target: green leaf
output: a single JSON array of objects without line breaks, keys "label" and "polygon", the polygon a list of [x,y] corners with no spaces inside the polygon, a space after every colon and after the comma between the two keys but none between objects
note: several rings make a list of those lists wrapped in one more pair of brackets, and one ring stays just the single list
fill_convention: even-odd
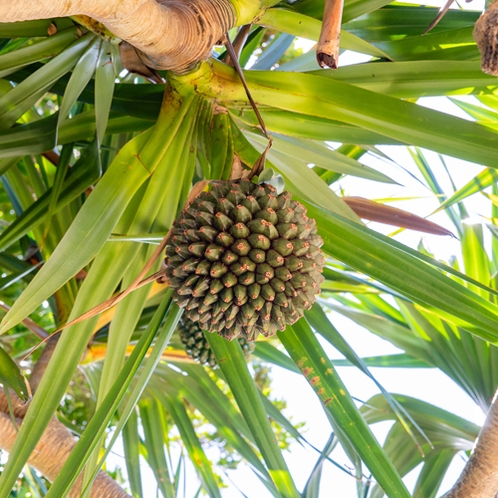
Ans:
[{"label": "green leaf", "polygon": [[62,190],[65,177],[70,166],[70,162],[73,152],[73,145],[67,145],[62,149],[53,182],[51,195],[45,222],[45,226],[42,245],[43,246],[48,234],[51,224],[52,218],[55,213],[59,198]]},{"label": "green leaf", "polygon": [[[4,131],[0,134],[0,158],[17,158],[29,154],[38,154],[54,148],[56,144],[56,134],[57,114],[48,117]],[[1,162],[6,165],[10,163],[6,161]]]},{"label": "green leaf", "polygon": [[97,136],[100,144],[104,137],[106,131],[112,99],[114,91],[114,85],[116,76],[112,57],[111,44],[108,42],[103,42],[100,48],[95,77],[95,112]]},{"label": "green leaf", "polygon": [[[492,165],[498,158],[498,134],[481,125],[441,113],[412,103],[369,91],[341,82],[301,73],[293,73],[292,78],[281,72],[250,71],[245,75],[254,99],[259,103],[286,110],[314,116],[328,118],[332,116],[336,120],[380,133],[403,142],[410,143],[473,162]],[[212,95],[237,100],[244,99],[242,87],[231,85],[229,92],[227,82],[231,80],[235,82],[236,75],[232,69],[213,63],[216,77],[210,80],[210,86],[200,90]]]},{"label": "green leaf", "polygon": [[55,26],[59,32],[75,26],[74,23],[68,18],[60,18],[56,19],[35,20],[9,23],[0,23],[0,38],[34,37],[46,37],[51,24]]},{"label": "green leaf", "polygon": [[50,58],[63,50],[75,40],[77,33],[77,27],[72,27],[40,41],[2,55],[0,55],[0,77],[4,77],[11,73],[28,64]]},{"label": "green leaf", "polygon": [[404,98],[418,98],[426,96],[459,95],[478,94],[491,90],[496,87],[496,81],[493,77],[482,72],[479,61],[455,61],[451,60],[443,61],[424,61],[382,62],[358,64],[341,67],[336,70],[316,71],[311,74],[358,86],[365,89],[395,97]]},{"label": "green leaf", "polygon": [[272,495],[278,497],[279,493],[273,484],[269,473],[252,448],[246,441],[243,436],[248,438],[252,443],[253,437],[244,420],[228,398],[220,389],[203,368],[197,365],[176,364],[188,375],[179,374],[160,364],[157,371],[163,379],[170,378],[171,382],[157,384],[154,377],[151,382],[155,390],[161,390],[165,388],[174,395],[179,394],[195,406],[217,429],[220,433],[252,467],[255,472]]},{"label": "green leaf", "polygon": [[[431,364],[405,353],[399,353],[401,354],[382,355],[378,356],[366,357],[361,358],[363,363],[367,366],[372,367],[399,368],[435,368]],[[348,360],[335,359],[331,361],[336,367],[343,366],[354,366],[354,364]]]},{"label": "green leaf", "polygon": [[413,494],[413,498],[436,498],[438,495],[438,491],[448,469],[456,454],[455,450],[447,449],[433,454],[428,455],[424,461],[424,465],[419,475]]},{"label": "green leaf", "polygon": [[325,242],[324,249],[326,253],[381,282],[434,312],[452,321],[487,340],[497,341],[496,326],[498,318],[498,308],[452,279],[444,275],[424,262],[403,250],[403,245],[360,225],[345,219],[336,214],[308,204],[308,215],[316,220],[321,235]]},{"label": "green leaf", "polygon": [[247,41],[240,55],[239,62],[242,68],[246,66],[255,50],[257,49],[265,33],[264,29],[260,27],[256,27],[251,33],[248,37]]},{"label": "green leaf", "polygon": [[315,304],[310,310],[305,312],[306,319],[311,326],[334,347],[367,376],[371,379],[385,397],[389,405],[398,418],[398,420],[406,430],[412,440],[416,442],[416,438],[411,428],[410,422],[415,427],[417,434],[421,434],[426,440],[426,437],[414,421],[409,419],[409,415],[402,409],[372,374],[362,360],[340,334],[329,320],[320,306]]},{"label": "green leaf", "polygon": [[[373,10],[360,18],[348,22],[345,28],[362,38],[372,42],[402,39],[413,37],[422,38],[422,34],[436,16],[439,9],[425,5],[417,5],[395,4],[388,5],[384,2],[385,7],[377,10]],[[481,12],[459,9],[450,9],[445,15],[433,31],[438,32],[450,31],[454,29],[474,26]],[[359,5],[374,3],[376,1],[352,0]]]},{"label": "green leaf", "polygon": [[67,84],[59,111],[58,123],[57,127],[60,128],[61,123],[66,120],[73,106],[94,74],[97,64],[101,42],[100,38],[92,42],[85,51],[76,65]]},{"label": "green leaf", "polygon": [[10,158],[8,159],[4,159],[0,160],[0,175],[2,175],[5,173],[13,166],[18,162],[18,158]]},{"label": "green leaf", "polygon": [[325,169],[339,173],[386,183],[397,183],[382,173],[360,163],[356,160],[332,149],[321,143],[303,139],[280,136],[273,135],[274,144],[273,149],[283,153],[288,156],[302,160],[308,164],[312,163]]},{"label": "green leaf", "polygon": [[[387,436],[384,448],[401,475],[405,475],[422,462],[423,466],[416,483],[414,495],[420,498],[431,497],[435,496],[446,470],[454,455],[461,451],[469,451],[473,445],[479,431],[479,427],[442,409],[417,399],[397,394],[391,394],[397,401],[423,429],[429,437],[431,444],[422,444],[423,454],[416,449],[399,423],[393,425]],[[384,420],[392,420],[394,415],[382,396],[376,395],[370,399],[361,407],[361,411],[369,423],[374,423]],[[372,497],[379,498],[383,495],[382,491],[376,487],[372,491]]]},{"label": "green leaf", "polygon": [[261,452],[276,486],[283,497],[288,498],[298,497],[299,495],[277,443],[275,436],[272,430],[257,389],[248,371],[244,356],[237,341],[230,342],[215,334],[207,333],[206,337],[220,367],[243,415],[245,420],[251,431],[258,447]]},{"label": "green leaf", "polygon": [[375,11],[386,5],[390,3],[388,0],[346,0],[344,3],[343,22],[362,16],[370,12]]},{"label": "green leaf", "polygon": [[[431,404],[409,396],[391,393],[392,395],[431,436],[432,444],[444,443],[446,447],[450,447],[467,451],[471,449],[478,434],[480,429],[478,425]],[[394,420],[395,416],[384,397],[381,395],[376,395],[371,398],[362,406],[360,410],[367,422],[371,424],[386,420]]]},{"label": "green leaf", "polygon": [[[374,10],[379,9],[390,2],[387,0],[345,0],[344,5],[343,19],[344,21],[356,18]],[[317,19],[322,19],[324,8],[324,0],[303,0],[293,4],[292,7],[296,10],[302,13],[316,18]]]},{"label": "green leaf", "polygon": [[[95,141],[83,151],[81,156],[71,169],[63,183],[55,205],[54,212],[58,211],[75,199],[81,194],[100,177],[100,169],[98,164],[97,145]],[[52,198],[52,188],[50,188],[27,209],[7,228],[0,235],[0,250],[4,250],[42,223]]]},{"label": "green leaf", "polygon": [[319,498],[320,482],[322,475],[322,469],[327,457],[335,448],[337,444],[337,439],[333,433],[325,445],[323,450],[315,465],[305,486],[304,490],[302,494],[303,498]]},{"label": "green leaf", "polygon": [[163,423],[158,400],[151,398],[146,398],[141,400],[139,404],[140,412],[140,417],[145,437],[144,440],[144,445],[147,452],[147,462],[153,471],[155,476],[158,488],[161,492],[164,498],[175,498],[174,483],[169,471],[164,449],[164,439],[166,435],[163,432]]},{"label": "green leaf", "polygon": [[405,60],[449,59],[466,60],[479,58],[479,52],[472,35],[473,30],[472,26],[442,31],[433,31],[423,36],[414,36],[396,40],[383,41],[376,44],[377,47],[386,52],[396,61]]},{"label": "green leaf", "polygon": [[19,368],[1,346],[0,349],[0,381],[4,386],[4,388],[12,388],[23,401],[27,401],[30,396],[26,381]]},{"label": "green leaf", "polygon": [[302,445],[303,442],[307,442],[301,434],[283,414],[272,402],[268,397],[266,397],[260,390],[260,397],[267,413],[269,417],[277,423],[296,439],[296,441]]},{"label": "green leaf", "polygon": [[[418,168],[424,177],[431,190],[436,194],[441,206],[447,202],[447,198],[439,184],[429,163],[423,153],[419,148],[415,148],[415,152],[409,149],[409,152]],[[446,212],[453,223],[460,237],[462,234],[461,219],[453,209],[448,209]],[[440,160],[444,163],[444,162],[440,156]]]},{"label": "green leaf", "polygon": [[198,475],[207,494],[212,498],[221,498],[221,494],[212,469],[211,463],[207,457],[196,434],[186,410],[184,404],[180,398],[172,396],[160,396],[160,400],[164,403],[166,409],[172,417],[180,433],[182,440],[185,445],[191,461],[196,469]]},{"label": "green leaf", "polygon": [[120,152],[109,169],[78,213],[74,222],[49,260],[3,319],[0,334],[12,327],[29,314],[83,267],[90,262],[106,241],[133,195],[152,174],[168,148],[192,103],[191,99],[184,104],[178,113],[172,108],[168,108],[168,112],[174,115],[167,114],[158,123],[152,132],[147,132],[130,141]]},{"label": "green leaf", "polygon": [[[110,444],[105,451],[110,451],[122,428],[126,422],[156,365],[174,330],[181,315],[181,312],[176,305],[171,304],[171,297],[169,292],[163,299],[154,316],[146,330],[124,366],[116,381],[95,413],[49,491],[47,498],[60,496],[69,491],[93,451],[99,443],[112,417],[122,401],[126,399],[127,403],[123,410],[119,425]],[[160,329],[152,354],[147,359],[130,394],[130,386],[149,349],[159,329]],[[162,328],[160,323],[167,317]],[[95,475],[100,468],[96,468]]]},{"label": "green leaf", "polygon": [[225,112],[220,112],[214,115],[212,123],[212,129],[208,136],[203,137],[211,142],[208,147],[217,153],[211,155],[211,169],[210,178],[227,180],[230,175],[233,158],[233,144],[229,118]]},{"label": "green leaf", "polygon": [[267,362],[297,373],[299,372],[299,370],[291,359],[286,355],[279,350],[269,342],[259,341],[255,343],[255,349],[253,353],[254,355]]},{"label": "green leaf", "polygon": [[252,69],[257,70],[270,70],[272,66],[278,62],[292,44],[294,40],[294,36],[290,34],[281,33],[277,35],[269,42],[269,46],[267,46],[256,62],[252,65]]},{"label": "green leaf", "polygon": [[373,435],[348,392],[306,321],[302,319],[292,326],[287,326],[286,332],[278,332],[278,337],[319,397],[325,408],[330,414],[336,423],[342,430],[362,460],[372,473],[379,484],[389,497],[409,497],[410,495],[392,464]]},{"label": "green leaf", "polygon": [[449,207],[484,189],[494,184],[498,181],[498,174],[495,169],[487,168],[482,171],[466,184],[455,192],[454,194],[442,203],[438,209],[438,211]]},{"label": "green leaf", "polygon": [[[272,108],[264,108],[260,112],[268,129],[281,134],[301,138],[327,141],[333,139],[339,142],[350,143],[373,144],[400,144],[400,142],[371,131],[354,126],[348,125],[335,120],[305,115],[304,113],[298,113]],[[256,129],[257,121],[253,115],[252,110],[234,109],[233,114],[234,120],[239,123],[243,121],[250,124]]]},{"label": "green leaf", "polygon": [[[27,413],[11,454],[13,455],[0,479],[0,483],[17,476],[24,462],[32,451],[59,403],[94,330],[97,320],[93,318],[66,330],[63,334],[45,375]],[[81,314],[109,297],[119,283],[129,263],[126,252],[122,251],[126,259],[120,261],[119,247],[113,243],[112,251],[102,250],[92,266],[79,292],[70,319],[74,319]],[[132,156],[135,160],[139,159],[151,166],[151,171],[162,162],[164,155],[177,133],[179,126],[190,130],[195,112],[184,120],[186,110],[190,108],[193,99],[188,99],[182,109],[179,103],[174,101],[157,125],[156,132],[161,140],[150,143],[148,148],[143,146],[153,133],[146,134],[133,142],[127,150],[142,151],[142,156]],[[129,229],[128,219],[134,220],[137,215],[137,201],[134,198],[126,209],[127,223],[123,224],[124,231]],[[128,171],[129,157],[125,154],[116,158],[117,172],[121,168]],[[149,172],[141,173],[143,166],[140,162],[136,165],[140,173],[148,177]],[[102,283],[101,276],[106,271],[106,280]],[[184,135],[180,135],[182,146],[185,140]],[[80,247],[83,255],[88,248]],[[3,488],[0,484],[0,489],[9,488],[8,484]],[[96,194],[96,188],[89,200]],[[119,163],[124,158],[124,164]],[[171,183],[171,189],[176,187]],[[132,190],[137,191],[137,185]],[[121,192],[126,197],[127,192]],[[132,149],[138,145],[139,149]]]},{"label": "green leaf", "polygon": [[[299,192],[309,200],[313,200],[324,206],[330,206],[335,211],[353,219],[358,219],[356,215],[328,186],[323,180],[319,177],[303,162],[277,152],[270,149],[267,157],[273,169],[277,170],[284,178],[289,189]],[[257,135],[247,132],[246,134],[248,138],[240,134],[234,135],[235,149],[238,154],[246,164],[254,164],[267,144],[265,139]]]},{"label": "green leaf", "polygon": [[0,129],[4,130],[12,126],[51,86],[55,81],[72,69],[79,59],[81,55],[94,38],[94,34],[88,33],[77,40],[69,47],[29,77],[6,94],[0,98]]},{"label": "green leaf", "polygon": [[138,432],[138,417],[135,409],[130,415],[127,422],[124,427],[122,432],[126,466],[128,479],[130,484],[131,491],[134,498],[143,498],[139,455],[140,457],[140,436]]},{"label": "green leaf", "polygon": [[[280,8],[273,8],[267,10],[256,22],[265,27],[284,32],[303,38],[318,41],[321,31],[322,23],[316,19],[298,13],[291,10]],[[340,44],[341,48],[379,57],[382,58],[389,58],[388,55],[378,48],[351,34],[346,31],[341,31]]]}]

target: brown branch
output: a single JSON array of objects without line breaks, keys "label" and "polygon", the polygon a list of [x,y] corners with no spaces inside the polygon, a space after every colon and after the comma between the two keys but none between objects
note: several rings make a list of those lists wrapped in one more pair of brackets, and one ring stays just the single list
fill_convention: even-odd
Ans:
[{"label": "brown branch", "polygon": [[426,29],[423,34],[424,35],[431,31],[440,21],[444,16],[447,12],[454,1],[455,0],[447,0],[446,4],[438,11],[438,13],[434,19]]},{"label": "brown branch", "polygon": [[475,25],[473,36],[481,54],[481,67],[483,72],[492,75],[498,76],[498,2],[494,2],[478,20]]},{"label": "brown branch", "polygon": [[[47,344],[34,366],[29,381],[29,385],[32,395],[36,391],[45,372],[49,362],[53,354],[58,341],[60,337],[60,333],[50,336],[47,340]],[[10,397],[12,401],[12,405],[15,416],[22,418],[24,417],[29,407],[31,398],[28,402],[24,402],[18,397],[16,393],[11,390],[9,390]],[[8,401],[4,389],[0,388],[0,412],[9,413]]]},{"label": "brown branch", "polygon": [[54,352],[60,337],[60,333],[51,336],[47,341],[46,345],[34,366],[29,380],[30,386],[33,394],[35,393],[46,370],[49,362]]},{"label": "brown branch", "polygon": [[[269,143],[263,155],[263,165],[266,154],[273,144],[273,140],[269,134],[263,119],[249,89],[243,72],[238,60],[238,56],[227,34],[226,33],[225,40],[225,45],[231,60],[243,86],[246,93],[248,99],[254,112],[255,113],[261,128],[265,136],[269,141]],[[249,179],[253,177],[251,176]]]},{"label": "brown branch", "polygon": [[[250,32],[251,26],[249,23],[249,25],[245,25],[240,28],[233,42],[233,48],[236,55],[238,59]],[[227,51],[223,60],[227,64],[233,66],[235,65]]]},{"label": "brown branch", "polygon": [[459,478],[453,487],[443,498],[490,498],[495,496],[498,490],[498,403],[496,394],[488,413],[486,419],[480,431],[473,451]]},{"label": "brown branch", "polygon": [[54,166],[58,166],[59,160],[60,159],[59,154],[52,150],[42,153],[42,156],[54,165]]},{"label": "brown branch", "polygon": [[318,63],[322,68],[328,68],[337,69],[338,65],[340,38],[340,34],[342,19],[342,15],[344,0],[325,0],[324,13],[322,27],[316,51],[316,55]]},{"label": "brown branch", "polygon": [[158,69],[167,69],[180,73],[187,71],[197,63],[211,56],[212,48],[235,23],[236,18],[235,9],[229,0],[191,0],[187,2],[180,0],[45,0],[1,0],[0,5],[0,22],[11,22],[59,17],[86,15],[100,22],[115,35],[134,46],[146,66]]},{"label": "brown branch", "polygon": [[[60,472],[70,453],[76,445],[76,441],[68,429],[54,417],[49,424],[43,435],[29,458],[28,463],[46,477],[49,481],[53,482]],[[12,450],[21,424],[29,406],[29,402],[23,403],[13,391],[9,390],[13,414],[11,413],[7,397],[4,389],[0,388],[0,448],[8,452]],[[100,470],[92,487],[90,498],[129,498],[128,494],[123,491],[119,485],[104,472]],[[36,390],[45,372],[60,337],[60,332],[49,339],[45,348],[34,366],[30,380],[30,385],[33,392]],[[71,498],[77,498],[81,497],[82,473],[76,481],[68,495]]]},{"label": "brown branch", "polygon": [[[41,327],[35,322],[28,317],[27,317],[20,322],[27,328],[33,332],[37,337],[43,340],[48,338],[50,335],[46,330]],[[0,308],[7,312],[9,312],[11,308],[6,304],[0,300]]]}]

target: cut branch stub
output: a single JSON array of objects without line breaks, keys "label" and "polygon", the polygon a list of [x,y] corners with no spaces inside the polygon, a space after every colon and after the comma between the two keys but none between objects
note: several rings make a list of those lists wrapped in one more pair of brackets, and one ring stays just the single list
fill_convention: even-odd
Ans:
[{"label": "cut branch stub", "polygon": [[498,76],[498,3],[494,2],[488,9],[477,21],[474,30],[473,35],[481,54],[481,67],[483,72],[492,75]]},{"label": "cut branch stub", "polygon": [[337,69],[338,64],[340,41],[340,34],[342,19],[342,15],[344,0],[325,0],[323,22],[320,37],[317,45],[316,54],[318,64],[323,68],[328,68]]}]

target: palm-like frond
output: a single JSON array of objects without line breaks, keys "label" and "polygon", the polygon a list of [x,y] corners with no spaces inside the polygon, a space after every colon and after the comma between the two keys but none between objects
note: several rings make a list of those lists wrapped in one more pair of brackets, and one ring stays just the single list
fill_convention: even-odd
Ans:
[{"label": "palm-like frond", "polygon": [[[257,71],[246,70],[247,82],[275,143],[267,159],[318,224],[328,259],[321,303],[274,341],[258,342],[254,354],[262,360],[303,374],[321,401],[332,425],[324,434],[323,449],[301,496],[318,497],[322,466],[339,442],[354,465],[359,496],[410,496],[400,477],[424,461],[414,496],[434,496],[455,453],[470,448],[478,428],[422,402],[390,394],[378,383],[381,394],[358,409],[316,337],[320,335],[339,349],[347,361],[375,380],[369,365],[441,368],[483,408],[488,407],[498,382],[494,345],[498,312],[493,274],[497,255],[487,256],[479,229],[460,224],[464,209],[448,211],[461,236],[466,276],[363,225],[351,209],[330,186],[341,177],[351,176],[378,183],[395,184],[387,174],[365,164],[362,158],[371,145],[413,145],[488,166],[473,182],[440,200],[445,209],[494,184],[497,153],[495,79],[480,72],[477,49],[471,35],[477,12],[451,11],[428,36],[419,36],[435,16],[436,9],[368,0],[345,2],[342,48],[371,56],[371,60],[332,72],[311,70],[309,53],[286,61],[295,36],[317,40],[324,3],[305,0],[268,9],[250,34],[240,59]],[[116,47],[66,19],[47,20],[0,25],[0,168],[3,200],[17,212],[0,235],[0,263],[17,298],[1,325],[3,334],[18,326],[48,300],[54,314],[53,329],[103,301],[132,282],[154,250],[150,243],[166,233],[186,200],[193,182],[202,179],[229,180],[235,154],[250,167],[267,145],[234,70],[213,58],[187,75],[166,74],[167,84],[152,86],[123,75]],[[300,496],[274,434],[275,423],[302,441],[300,433],[258,390],[238,346],[215,336],[207,336],[221,369],[209,373],[202,367],[161,354],[173,335],[180,313],[162,286],[137,290],[100,320],[95,317],[64,332],[18,436],[0,480],[0,497],[6,496],[58,406],[91,339],[97,331],[107,344],[103,368],[84,367],[96,391],[97,408],[74,451],[46,496],[59,496],[68,490],[85,464],[85,484],[91,483],[103,461],[98,452],[106,429],[112,421],[115,431],[105,451],[106,455],[122,430],[130,486],[135,496],[144,496],[138,463],[144,455],[164,496],[178,496],[184,457],[173,456],[170,439],[174,425],[205,493],[221,497],[220,486],[195,422],[201,415],[251,468],[272,496]],[[321,308],[339,312],[404,350],[403,355],[360,359],[330,323]],[[415,101],[423,96],[475,95],[487,108],[455,100],[473,119],[468,121],[425,108]],[[433,193],[444,195],[420,149],[411,152]],[[396,420],[384,446],[379,445],[368,425],[382,419]],[[3,385],[20,390],[19,372],[10,364],[0,372]],[[31,244],[40,269],[18,262]],[[365,465],[379,485],[371,488],[362,479]],[[332,151],[330,141],[344,145]],[[128,359],[130,342],[137,345]],[[412,450],[419,444],[425,456]],[[21,278],[28,284],[21,295]]]}]

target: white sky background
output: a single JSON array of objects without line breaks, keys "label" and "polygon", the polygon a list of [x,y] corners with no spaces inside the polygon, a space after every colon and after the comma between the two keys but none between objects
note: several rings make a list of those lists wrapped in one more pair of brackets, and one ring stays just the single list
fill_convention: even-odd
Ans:
[{"label": "white sky background", "polygon": [[[443,373],[436,369],[414,369],[370,368],[375,377],[389,392],[405,394],[428,402],[478,424],[482,424],[484,415],[471,399]],[[336,190],[342,189],[344,195],[356,195],[373,199],[391,197],[422,197],[414,200],[393,203],[392,205],[424,216],[429,214],[439,205],[430,191],[419,185],[396,165],[377,159],[370,154],[361,158],[362,162],[387,174],[402,185],[390,185],[349,177],[333,185]],[[288,407],[283,413],[295,422],[306,421],[305,438],[317,448],[323,448],[331,433],[331,428],[320,402],[312,389],[303,377],[278,367],[272,367],[274,395],[287,401]],[[335,313],[330,316],[335,326],[361,357],[400,352],[394,346],[363,329],[348,319]],[[265,498],[271,496],[248,467],[242,464],[238,469],[227,473],[232,483],[225,477],[228,488],[222,491],[223,498]],[[354,479],[328,463],[324,463],[320,498],[357,498]],[[396,236],[397,240],[416,248],[420,240],[439,258],[447,260],[454,255],[459,256],[459,241],[449,238],[406,231]],[[302,491],[319,455],[312,449],[293,442],[290,452],[283,453],[298,487]],[[365,401],[379,392],[374,383],[354,367],[339,367],[338,372],[353,397]],[[458,189],[480,172],[482,167],[452,158],[444,157]],[[405,147],[383,146],[381,150],[417,177],[421,177]],[[469,119],[465,113],[444,98],[424,98],[418,102],[428,107]],[[443,189],[448,193],[452,192],[450,183],[436,154],[428,151],[424,152]],[[465,201],[471,217],[488,216],[489,202],[478,194]],[[456,457],[439,491],[439,496],[450,488],[463,468],[464,458]],[[190,466],[185,498],[195,495],[199,485]],[[144,491],[147,498],[156,496],[153,476],[148,479],[144,463]],[[382,443],[391,424],[387,422],[371,426]],[[350,462],[339,446],[330,456],[340,464],[349,467]],[[453,231],[453,226],[444,212],[429,218]],[[341,56],[340,65],[360,62],[357,54],[346,53]],[[412,491],[419,469],[416,469],[404,480]],[[342,356],[323,340],[322,345],[332,359]],[[468,4],[461,3],[463,8],[482,9],[484,1],[478,0]],[[386,234],[392,232],[394,228],[372,223],[371,227]],[[426,5],[442,6],[443,1],[427,0]],[[115,446],[114,455],[123,455],[123,449]],[[313,44],[303,40],[303,45],[308,49]],[[472,97],[458,97],[477,103]]]}]

